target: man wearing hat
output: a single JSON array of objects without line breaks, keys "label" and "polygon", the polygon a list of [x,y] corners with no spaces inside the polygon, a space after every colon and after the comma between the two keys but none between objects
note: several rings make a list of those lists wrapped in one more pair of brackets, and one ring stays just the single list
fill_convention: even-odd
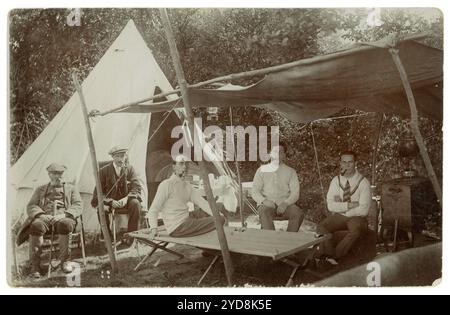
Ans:
[{"label": "man wearing hat", "polygon": [[20,245],[28,239],[30,235],[31,270],[32,276],[36,278],[40,277],[40,266],[43,241],[43,236],[51,231],[58,235],[58,240],[60,251],[61,268],[64,272],[69,273],[73,271],[70,265],[67,261],[69,254],[69,234],[74,231],[76,224],[76,220],[82,213],[82,200],[78,191],[75,186],[63,182],[62,177],[66,167],[57,163],[53,163],[47,167],[50,183],[38,187],[34,192],[28,204],[27,209],[28,217],[21,229],[18,236],[18,245]]},{"label": "man wearing hat", "polygon": [[[158,224],[157,225],[159,211],[161,212],[165,227],[170,236],[175,237],[187,237],[199,235],[215,230],[215,221],[208,203],[199,192],[192,188],[191,184],[185,180],[187,169],[187,159],[181,155],[175,158],[173,162],[173,175],[159,185],[156,195],[149,210],[148,215],[151,231],[150,238],[156,237]],[[204,211],[189,212],[188,202],[192,202],[201,208]],[[225,219],[221,216],[222,224],[225,224]]]},{"label": "man wearing hat", "polygon": [[[112,208],[128,215],[128,232],[132,232],[138,230],[140,217],[141,205],[141,185],[137,174],[133,167],[127,163],[127,156],[128,148],[121,146],[114,146],[109,152],[113,160],[100,168],[100,179],[104,196],[105,210],[109,211]],[[95,188],[91,204],[94,208],[98,207],[97,189]],[[122,240],[126,245],[131,245],[132,239]],[[110,225],[109,217],[106,217],[108,229]]]}]

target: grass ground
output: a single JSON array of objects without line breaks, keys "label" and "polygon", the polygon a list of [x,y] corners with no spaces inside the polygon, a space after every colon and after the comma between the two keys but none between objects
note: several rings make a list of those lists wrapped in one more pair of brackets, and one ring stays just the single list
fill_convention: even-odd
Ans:
[{"label": "grass ground", "polygon": [[[143,287],[198,287],[197,283],[214,257],[209,256],[205,257],[202,250],[188,246],[176,245],[170,248],[184,255],[182,259],[162,251],[157,252],[137,271],[133,270],[142,257],[149,252],[150,248],[145,246],[133,247],[127,251],[120,252],[117,259],[119,272],[114,277],[111,273],[108,257],[102,243],[97,243],[93,245],[88,243],[87,250],[87,266],[82,268],[79,286],[84,287],[122,287],[126,288]],[[269,259],[246,255],[239,255],[233,254],[232,258],[235,270],[234,285],[238,287],[280,287],[286,285],[293,268],[282,262],[274,262]],[[44,277],[39,280],[34,280],[27,276],[25,268],[28,255],[28,249],[26,244],[18,249],[17,257],[24,276],[14,276],[9,285],[16,287],[68,287],[67,276],[60,271],[53,272],[50,279]],[[315,282],[356,266],[369,262],[373,258],[363,258],[359,259],[353,259],[336,267],[329,266],[316,268],[312,270],[299,270],[294,279],[293,286],[311,285]],[[217,263],[202,283],[201,287],[227,287],[227,281],[222,263]],[[74,249],[73,254],[73,261],[81,263],[81,250]],[[311,229],[312,224],[307,221],[301,228],[307,231]],[[302,261],[304,253],[293,257],[293,260]],[[378,255],[383,253],[383,248],[379,247]],[[416,246],[427,245],[418,241]],[[43,262],[47,261],[43,257]]]},{"label": "grass ground", "polygon": [[[88,257],[87,266],[81,274],[80,283],[82,287],[197,287],[197,283],[211,261],[212,257],[203,257],[202,250],[186,246],[177,245],[171,248],[184,255],[182,259],[164,252],[158,252],[137,271],[133,270],[140,259],[135,248],[118,255],[118,265],[119,273],[113,277],[110,272],[110,267],[106,255]],[[283,286],[289,278],[292,268],[281,262],[272,262],[271,260],[244,255],[232,255],[235,271],[235,285],[240,287],[251,286],[268,286],[272,287]],[[20,277],[13,281],[13,286],[26,287],[67,287],[66,276],[60,271],[55,271],[50,279],[33,280],[28,277]],[[223,287],[227,285],[223,264],[217,263],[204,280],[202,287]],[[317,279],[307,274],[301,275],[301,270],[294,281],[296,285],[311,283]],[[145,255],[151,249],[140,246],[140,256]],[[79,255],[75,255],[75,261],[82,263]],[[105,250],[98,249],[103,255]]]},{"label": "grass ground", "polygon": [[[102,243],[98,243],[94,245],[87,243],[87,266],[82,268],[81,287],[198,287],[197,282],[208,267],[213,258],[212,256],[203,256],[203,250],[187,246],[177,245],[170,248],[184,255],[182,259],[161,251],[156,252],[137,272],[133,270],[142,257],[150,251],[149,247],[140,245],[138,250],[134,247],[127,251],[120,252],[117,258],[119,273],[113,277],[110,271],[109,261]],[[235,270],[234,284],[240,287],[251,286],[263,286],[276,287],[286,285],[293,268],[281,262],[274,262],[269,259],[245,255],[232,254],[232,258]],[[24,276],[13,277],[10,285],[18,287],[67,287],[66,275],[59,271],[53,271],[51,279],[43,278],[37,281],[26,276],[26,263],[28,255],[28,246],[27,244],[18,249],[18,260]],[[227,287],[227,281],[224,268],[222,263],[217,263],[201,285],[205,287]],[[309,284],[319,279],[306,273],[299,271],[293,285]],[[81,250],[74,249],[72,255],[75,262],[82,263]],[[302,228],[311,229],[311,223],[307,222]],[[302,255],[293,258],[301,261]],[[46,263],[46,257],[41,260]]]}]

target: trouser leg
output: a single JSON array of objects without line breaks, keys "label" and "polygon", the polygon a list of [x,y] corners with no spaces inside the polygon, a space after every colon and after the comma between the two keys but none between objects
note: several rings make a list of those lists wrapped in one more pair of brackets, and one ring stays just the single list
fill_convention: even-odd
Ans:
[{"label": "trouser leg", "polygon": [[[317,233],[324,235],[331,234],[337,231],[347,229],[347,223],[349,219],[341,214],[333,214],[320,223],[317,227]],[[319,247],[319,253],[322,255],[331,256],[335,256],[335,249],[334,242],[332,238],[323,242]]]},{"label": "trouser leg", "polygon": [[69,256],[69,234],[73,232],[75,228],[76,224],[75,220],[71,218],[64,218],[56,223],[55,225],[57,234],[58,234],[58,241],[60,250],[60,254],[59,258],[62,263],[68,260]]},{"label": "trouser leg", "polygon": [[[112,237],[112,234],[110,224],[110,216],[109,212],[105,211],[105,220],[107,229],[109,233],[110,237]],[[97,211],[97,215],[100,226],[101,224],[100,215],[99,210],[100,212],[99,208]],[[103,237],[104,236],[103,231],[104,230],[100,229],[101,237]]]},{"label": "trouser leg", "polygon": [[33,273],[40,272],[40,267],[42,250],[43,242],[43,236],[30,235],[30,251],[31,255],[30,259],[31,263],[31,272]]},{"label": "trouser leg", "polygon": [[51,226],[49,221],[42,218],[37,218],[31,223],[30,230],[30,259],[32,272],[40,272],[40,266],[42,250],[43,242],[44,242],[43,237],[46,233],[50,230]]},{"label": "trouser leg", "polygon": [[282,219],[288,219],[289,221],[287,229],[288,232],[298,232],[300,228],[304,218],[304,212],[296,205],[290,205],[286,210],[284,214]]},{"label": "trouser leg", "polygon": [[140,202],[136,199],[134,198],[129,200],[127,204],[128,216],[128,232],[133,232],[138,230],[139,228],[140,213],[141,209],[141,205]]},{"label": "trouser leg", "polygon": [[341,258],[346,256],[356,241],[367,231],[368,227],[367,219],[362,217],[353,217],[348,220],[347,225],[346,223],[348,232],[344,238],[336,247],[336,258]]},{"label": "trouser leg", "polygon": [[268,207],[262,205],[258,208],[261,225],[261,228],[265,230],[275,230],[274,222],[274,218],[276,211],[276,209]]}]

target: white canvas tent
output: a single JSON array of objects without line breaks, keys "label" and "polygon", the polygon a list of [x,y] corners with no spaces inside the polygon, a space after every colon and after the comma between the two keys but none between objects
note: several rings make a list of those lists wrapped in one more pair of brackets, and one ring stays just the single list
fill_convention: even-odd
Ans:
[{"label": "white canvas tent", "polygon": [[[75,93],[64,106],[40,135],[9,171],[8,178],[9,185],[8,198],[8,209],[13,212],[10,218],[14,221],[22,213],[34,189],[38,186],[49,182],[46,167],[54,161],[68,166],[64,177],[67,182],[75,182],[84,200],[84,221],[86,231],[99,230],[96,211],[89,205],[95,183],[92,170],[84,121],[78,95]],[[173,90],[132,20],[131,19],[123,30],[82,84],[83,91],[89,111],[94,109],[102,111],[106,111],[119,104],[151,96],[157,87],[163,92]],[[93,135],[99,161],[111,160],[107,152],[112,146],[124,144],[130,146],[129,157],[130,163],[141,176],[143,188],[143,205],[147,205],[147,195],[146,164],[148,163],[147,152],[150,124],[153,120],[150,114],[112,114],[91,120]]]}]

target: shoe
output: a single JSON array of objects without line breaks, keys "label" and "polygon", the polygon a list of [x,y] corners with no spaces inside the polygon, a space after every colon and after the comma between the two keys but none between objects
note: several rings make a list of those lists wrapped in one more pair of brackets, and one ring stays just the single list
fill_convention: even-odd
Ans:
[{"label": "shoe", "polygon": [[41,277],[41,275],[40,264],[35,263],[30,266],[29,272],[29,276],[34,279],[40,279]]},{"label": "shoe", "polygon": [[337,261],[335,259],[327,257],[323,257],[321,258],[317,258],[315,259],[316,265],[317,268],[322,269],[330,269],[335,267],[339,265]]},{"label": "shoe", "polygon": [[116,238],[117,242],[124,242],[125,238],[124,235],[127,233],[123,231],[119,231],[118,233],[117,231]]},{"label": "shoe", "polygon": [[339,264],[335,259],[328,257],[324,259],[330,264],[334,266],[338,266]]},{"label": "shoe", "polygon": [[120,241],[116,247],[117,250],[119,251],[126,250],[130,249],[133,244],[133,240],[131,240],[131,243],[129,240],[125,240],[125,239],[121,241]]},{"label": "shoe", "polygon": [[68,274],[73,272],[74,269],[70,262],[69,262],[66,261],[61,263],[61,269],[63,272]]},{"label": "shoe", "polygon": [[41,277],[41,273],[38,271],[33,271],[35,272],[31,272],[31,277],[34,279],[40,279]]}]

